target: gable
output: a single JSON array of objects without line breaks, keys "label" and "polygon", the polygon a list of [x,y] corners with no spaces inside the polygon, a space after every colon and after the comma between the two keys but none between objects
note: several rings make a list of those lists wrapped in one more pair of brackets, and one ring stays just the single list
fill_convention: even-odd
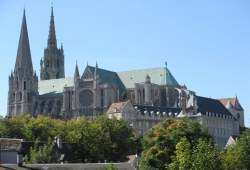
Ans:
[{"label": "gable", "polygon": [[[125,91],[126,89],[124,85],[120,79],[116,72],[114,72],[107,70],[99,68],[97,68],[97,73],[96,73],[98,77],[98,80],[100,84],[109,84],[115,86],[121,90],[121,91]],[[90,76],[94,77],[95,71],[96,68],[91,66],[87,66],[82,77],[86,76]]]},{"label": "gable", "polygon": [[88,79],[86,80],[90,79],[93,79],[94,77],[94,72],[91,68],[87,66],[84,71],[83,76],[82,74],[81,79]]}]

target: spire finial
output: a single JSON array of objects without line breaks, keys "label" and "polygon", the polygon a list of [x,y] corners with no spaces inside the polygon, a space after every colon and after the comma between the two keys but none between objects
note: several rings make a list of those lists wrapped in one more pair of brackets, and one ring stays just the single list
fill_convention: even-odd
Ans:
[{"label": "spire finial", "polygon": [[168,64],[166,60],[165,62],[165,66],[167,69],[167,64]]},{"label": "spire finial", "polygon": [[51,16],[54,17],[53,10],[53,2],[51,2]]},{"label": "spire finial", "polygon": [[149,74],[147,74],[145,80],[146,83],[150,83],[151,82],[151,78],[150,78]]},{"label": "spire finial", "polygon": [[61,50],[63,50],[63,43],[61,43]]},{"label": "spire finial", "polygon": [[48,43],[48,47],[57,47],[57,43],[55,30],[54,17],[53,10],[53,6],[51,6],[51,12],[50,23],[49,30]]}]

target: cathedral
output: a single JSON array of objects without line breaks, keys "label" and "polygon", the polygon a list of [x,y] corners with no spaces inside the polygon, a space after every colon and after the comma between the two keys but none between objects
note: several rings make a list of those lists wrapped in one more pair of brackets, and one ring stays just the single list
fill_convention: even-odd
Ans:
[{"label": "cathedral", "polygon": [[167,66],[167,62],[163,67],[137,70],[132,70],[121,72],[116,72],[99,68],[97,62],[94,67],[87,64],[82,74],[79,71],[77,63],[76,63],[74,75],[65,78],[64,51],[63,46],[58,47],[56,36],[53,9],[51,7],[51,13],[48,40],[43,57],[40,61],[40,80],[33,67],[29,41],[25,10],[23,16],[19,41],[15,66],[9,77],[8,105],[7,108],[8,116],[13,116],[25,113],[35,116],[40,115],[45,115],[53,118],[68,119],[81,116],[91,117],[106,114],[127,120],[142,134],[161,120],[168,117],[189,117],[197,120],[208,128],[209,132],[215,137],[216,141],[219,145],[224,146],[229,137],[233,135],[238,135],[240,127],[244,127],[244,110],[240,104],[238,98],[214,99],[198,96],[184,85],[180,85],[171,73]]}]

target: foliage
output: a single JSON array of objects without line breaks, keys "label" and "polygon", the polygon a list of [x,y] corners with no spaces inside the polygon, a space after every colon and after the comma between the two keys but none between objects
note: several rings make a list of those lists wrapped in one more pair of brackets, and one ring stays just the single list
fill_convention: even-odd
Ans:
[{"label": "foliage", "polygon": [[[53,139],[58,136],[62,139],[63,142],[68,144],[67,147],[69,153],[67,153],[67,162],[106,162],[125,161],[128,154],[135,154],[136,139],[131,129],[127,124],[127,123],[121,120],[109,119],[105,117],[100,117],[93,119],[83,118],[74,119],[66,121],[53,119],[47,117],[41,116],[34,118],[22,115],[16,117],[1,119],[0,122],[0,137],[17,138],[25,139],[27,141],[42,143],[47,143],[49,139]],[[42,160],[42,157],[51,152],[51,149],[48,145],[33,147],[30,152],[31,157],[27,161],[34,162]]]},{"label": "foliage", "polygon": [[167,119],[151,130],[144,136],[142,141],[143,149],[142,156],[140,162],[140,169],[144,170],[151,169],[168,169],[170,163],[172,162],[173,156],[175,156],[176,146],[184,136],[190,144],[191,148],[192,148],[197,144],[199,139],[204,139],[209,140],[213,139],[211,137],[205,129],[203,129],[199,123],[195,121],[184,119]]},{"label": "foliage", "polygon": [[0,137],[11,138],[26,138],[25,127],[25,126],[29,121],[30,117],[27,115],[19,115],[21,116],[17,116],[10,118],[2,119],[0,122]]},{"label": "foliage", "polygon": [[25,133],[25,137],[27,140],[36,141],[34,140],[44,141],[48,141],[49,138],[53,139],[56,136],[61,136],[61,138],[64,134],[65,124],[65,122],[60,120],[52,119],[48,117],[40,116],[36,117],[38,118],[30,118],[28,123],[24,126]]},{"label": "foliage", "polygon": [[224,169],[227,170],[240,170],[249,169],[250,167],[250,129],[246,129],[241,135],[239,139],[237,140],[235,145],[233,145],[229,146],[222,156],[224,164]]},{"label": "foliage", "polygon": [[33,146],[30,150],[30,151],[29,155],[26,155],[24,159],[25,159],[25,162],[30,163],[58,163],[60,155],[54,149],[54,144],[53,144],[50,139],[49,142],[45,144],[41,145],[37,140],[33,149]]},{"label": "foliage", "polygon": [[135,148],[130,146],[135,146],[132,130],[128,127],[126,122],[118,120],[112,120],[104,117],[100,117],[93,120],[86,119],[82,118],[75,120],[74,119],[67,122],[67,129],[66,133],[65,140],[71,143],[76,143],[78,149],[74,151],[74,155],[79,158],[80,157],[82,162],[94,162],[98,161],[102,162],[107,161],[122,161],[126,159],[126,156],[132,152],[135,152]]},{"label": "foliage", "polygon": [[220,159],[220,154],[218,150],[214,145],[214,144],[209,141],[200,139],[198,142],[197,146],[194,148],[192,156],[192,168],[190,169],[199,170],[214,170],[214,169],[218,170],[222,169],[222,163]]},{"label": "foliage", "polygon": [[109,164],[105,169],[106,170],[118,170],[113,164]]},{"label": "foliage", "polygon": [[172,163],[169,164],[169,169],[175,169],[182,170],[191,169],[192,163],[192,157],[191,159],[192,151],[191,144],[189,142],[184,136],[183,138],[181,138],[180,142],[176,145],[176,149],[175,154],[177,156],[173,156],[173,160]]}]

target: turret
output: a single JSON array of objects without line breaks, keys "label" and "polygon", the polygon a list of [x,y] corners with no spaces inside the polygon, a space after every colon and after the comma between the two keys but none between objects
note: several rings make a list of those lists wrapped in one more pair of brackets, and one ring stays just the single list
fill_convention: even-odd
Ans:
[{"label": "turret", "polygon": [[80,78],[79,70],[77,62],[76,63],[74,75],[74,80],[75,82],[79,80]]},{"label": "turret", "polygon": [[152,105],[152,95],[151,91],[152,87],[151,83],[151,79],[149,75],[147,75],[145,79],[144,89],[145,91],[145,105]]}]

